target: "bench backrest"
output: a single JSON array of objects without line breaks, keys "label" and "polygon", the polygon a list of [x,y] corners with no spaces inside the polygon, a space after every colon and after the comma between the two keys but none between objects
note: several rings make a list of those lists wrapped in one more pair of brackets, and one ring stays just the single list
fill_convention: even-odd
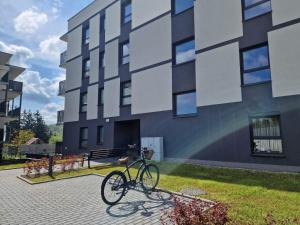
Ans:
[{"label": "bench backrest", "polygon": [[126,154],[126,150],[128,149],[122,148],[116,148],[112,149],[105,149],[91,150],[89,155],[89,159],[100,159],[107,158],[118,157]]}]

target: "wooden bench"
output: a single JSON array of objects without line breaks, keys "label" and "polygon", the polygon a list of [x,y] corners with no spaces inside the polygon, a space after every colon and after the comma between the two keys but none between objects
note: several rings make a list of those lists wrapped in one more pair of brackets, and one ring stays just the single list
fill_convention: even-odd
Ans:
[{"label": "wooden bench", "polygon": [[88,168],[92,168],[90,166],[90,162],[91,160],[104,159],[119,157],[120,157],[126,154],[127,149],[123,148],[116,148],[112,149],[105,149],[91,150],[87,158],[88,162]]}]

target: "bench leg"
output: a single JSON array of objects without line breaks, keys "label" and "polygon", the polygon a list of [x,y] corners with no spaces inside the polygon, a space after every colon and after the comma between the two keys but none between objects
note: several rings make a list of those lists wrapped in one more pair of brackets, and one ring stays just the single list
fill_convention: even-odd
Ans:
[{"label": "bench leg", "polygon": [[90,170],[90,159],[88,159],[88,167]]}]

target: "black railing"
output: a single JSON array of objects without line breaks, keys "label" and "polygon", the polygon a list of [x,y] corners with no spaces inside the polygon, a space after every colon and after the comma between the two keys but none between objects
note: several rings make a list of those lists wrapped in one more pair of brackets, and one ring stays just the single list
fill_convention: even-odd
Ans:
[{"label": "black railing", "polygon": [[59,84],[59,90],[58,95],[60,96],[64,96],[65,92],[65,81],[60,81]]},{"label": "black railing", "polygon": [[16,81],[10,80],[9,81],[8,87],[9,91],[20,92],[22,92],[23,84],[24,83]]},{"label": "black railing", "polygon": [[62,125],[64,122],[64,111],[62,110],[63,111],[58,111],[57,114],[57,125]]},{"label": "black railing", "polygon": [[61,52],[60,59],[60,67],[65,67],[67,59],[67,51],[66,51],[62,53]]},{"label": "black railing", "polygon": [[12,110],[8,111],[8,116],[11,117],[19,117],[21,112],[21,108],[19,107],[20,108],[16,108]]}]

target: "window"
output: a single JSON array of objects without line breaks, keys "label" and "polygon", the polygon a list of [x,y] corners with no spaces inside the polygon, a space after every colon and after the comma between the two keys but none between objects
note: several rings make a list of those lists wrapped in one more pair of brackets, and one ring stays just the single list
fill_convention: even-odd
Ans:
[{"label": "window", "polygon": [[85,27],[83,31],[83,44],[89,44],[90,37],[89,34],[89,27]]},{"label": "window", "polygon": [[175,95],[175,112],[176,116],[180,116],[192,114],[196,114],[197,113],[196,100],[196,92],[194,91],[192,92],[190,92],[178,94]]},{"label": "window", "polygon": [[283,153],[282,140],[281,136],[280,123],[280,116],[266,116],[264,117],[257,117],[251,118],[251,129],[252,149],[253,153]]},{"label": "window", "polygon": [[104,137],[103,126],[98,126],[97,129],[97,144],[99,145],[103,144],[104,140]]},{"label": "window", "polygon": [[127,83],[123,83],[122,86],[121,100],[121,104],[122,106],[131,105],[131,82],[125,82]]},{"label": "window", "polygon": [[88,142],[88,128],[81,128],[80,131],[80,145],[79,143],[80,148],[87,148]]},{"label": "window", "polygon": [[184,11],[193,7],[194,5],[194,0],[172,0],[174,1],[173,5],[174,3],[174,14],[178,14]]},{"label": "window", "polygon": [[80,112],[82,113],[87,112],[87,93],[83,93],[85,94],[81,94],[80,99]]},{"label": "window", "polygon": [[129,1],[125,1],[122,5],[122,20],[123,24],[130,22],[132,19],[132,8],[131,1],[127,0]]},{"label": "window", "polygon": [[243,51],[242,55],[243,61],[243,85],[259,83],[269,81],[271,80],[271,74],[269,62],[269,58],[268,47],[266,46],[262,46],[264,47],[260,47],[244,51]]},{"label": "window", "polygon": [[129,42],[128,42],[121,44],[121,52],[120,50],[121,56],[121,61],[123,65],[129,63],[130,58],[130,54],[129,50],[130,52],[129,46]]},{"label": "window", "polygon": [[103,14],[100,18],[100,32],[105,32],[105,22],[106,16],[104,15]]},{"label": "window", "polygon": [[99,59],[100,68],[104,68],[105,64],[104,60],[105,54],[104,50],[103,52],[100,52]]},{"label": "window", "polygon": [[175,63],[176,65],[179,64],[191,61],[195,59],[195,45],[194,38],[193,40],[185,41],[178,44],[175,44],[174,50],[176,55]]},{"label": "window", "polygon": [[99,107],[100,106],[104,104],[104,94],[103,96],[104,92],[104,90],[105,89],[101,88],[99,90],[98,103]]},{"label": "window", "polygon": [[83,78],[88,78],[89,77],[90,65],[90,59],[87,59],[83,61]]},{"label": "window", "polygon": [[267,14],[265,13],[271,12],[272,8],[271,9],[271,4],[270,0],[243,0],[244,2],[244,19],[247,20],[256,17],[260,15]]}]

